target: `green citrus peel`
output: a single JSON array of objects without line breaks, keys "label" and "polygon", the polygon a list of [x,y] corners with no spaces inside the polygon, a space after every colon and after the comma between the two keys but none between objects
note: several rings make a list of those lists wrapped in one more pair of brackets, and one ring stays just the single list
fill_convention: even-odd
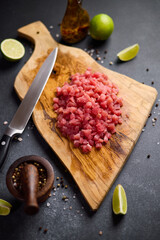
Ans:
[{"label": "green citrus peel", "polygon": [[123,187],[121,186],[123,185],[118,184],[115,189],[113,194],[112,203],[113,211],[116,215],[120,214],[125,215],[127,212],[127,199],[125,191]]},{"label": "green citrus peel", "polygon": [[136,57],[139,51],[139,46],[138,44],[134,44],[134,45],[128,47],[124,49],[117,54],[117,57],[122,61],[127,61],[131,60]]},{"label": "green citrus peel", "polygon": [[12,207],[12,205],[8,202],[2,199],[0,199],[0,215],[5,216],[7,216],[9,214]]},{"label": "green citrus peel", "polygon": [[25,53],[25,49],[23,45],[18,41],[14,39],[6,39],[2,41],[0,47],[2,53],[5,59],[7,59],[9,61],[17,61],[21,59],[24,55]]},{"label": "green citrus peel", "polygon": [[109,15],[105,14],[98,14],[91,19],[90,23],[90,27],[89,31],[92,38],[98,40],[104,40],[108,39],[108,38],[112,33],[114,29],[114,23],[112,19]]}]

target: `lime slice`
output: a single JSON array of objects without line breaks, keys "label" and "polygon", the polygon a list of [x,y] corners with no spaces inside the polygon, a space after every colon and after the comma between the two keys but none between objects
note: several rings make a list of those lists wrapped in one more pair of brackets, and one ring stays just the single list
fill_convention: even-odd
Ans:
[{"label": "lime slice", "polygon": [[119,214],[125,215],[127,212],[127,200],[125,191],[123,187],[121,186],[123,185],[118,184],[115,189],[113,194],[112,203],[113,211],[116,215]]},{"label": "lime slice", "polygon": [[18,41],[14,39],[6,39],[1,42],[1,47],[0,45],[1,51],[2,53],[5,58],[10,61],[17,61],[21,59],[24,55],[25,53],[25,49],[23,45]]},{"label": "lime slice", "polygon": [[139,46],[138,44],[134,44],[134,45],[128,47],[118,53],[117,56],[121,61],[128,61],[134,58],[138,54],[139,50]]},{"label": "lime slice", "polygon": [[10,203],[4,200],[0,199],[0,215],[1,215],[5,216],[9,214],[12,206]]},{"label": "lime slice", "polygon": [[113,20],[109,15],[105,14],[99,14],[95,16],[94,16],[90,22],[90,29],[89,27],[90,34],[93,39],[100,40],[104,40],[108,39],[108,38],[112,33],[114,29],[114,24]]},{"label": "lime slice", "polygon": [[5,216],[9,215],[11,208],[9,208],[0,204],[0,214],[1,216]]}]

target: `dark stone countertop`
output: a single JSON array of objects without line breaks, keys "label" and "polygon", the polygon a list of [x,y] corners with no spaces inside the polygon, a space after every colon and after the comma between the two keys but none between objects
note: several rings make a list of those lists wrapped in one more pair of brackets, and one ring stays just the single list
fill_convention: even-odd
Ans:
[{"label": "dark stone countertop", "polygon": [[[160,197],[160,162],[159,158],[160,140],[160,130],[159,126],[160,120],[160,107],[154,105],[152,112],[152,117],[149,118],[137,143],[128,160],[97,212],[93,213],[89,208],[74,181],[51,149],[38,132],[31,118],[22,136],[22,142],[13,141],[5,166],[2,173],[0,173],[0,198],[7,200],[14,206],[9,216],[4,217],[0,215],[0,239],[5,240],[36,240],[46,239],[59,240],[78,239],[85,240],[90,239],[95,240],[99,239],[130,240],[140,239],[147,240],[155,240],[159,239],[160,231],[160,205],[159,201]],[[91,18],[95,15],[101,13],[105,13],[109,15],[113,18],[115,25],[115,29],[111,37],[103,43],[95,42],[88,35],[82,42],[73,45],[82,49],[94,48],[100,50],[100,56],[104,56],[104,52],[107,48],[106,60],[105,58],[101,64],[105,67],[126,75],[138,81],[154,87],[160,92],[160,82],[159,78],[160,74],[160,48],[159,46],[160,32],[158,24],[160,21],[160,1],[140,0],[115,0],[109,1],[103,0],[95,1],[97,0],[90,1],[84,0],[83,7],[88,11]],[[0,137],[2,137],[6,127],[3,123],[6,121],[10,122],[20,102],[13,88],[14,81],[16,76],[22,67],[31,55],[33,47],[27,40],[18,38],[17,33],[17,29],[34,21],[41,20],[47,27],[55,39],[59,42],[61,38],[56,35],[61,33],[59,25],[63,17],[67,1],[61,0],[36,1],[1,0],[0,29],[0,41],[7,38],[17,38],[23,43],[26,49],[26,53],[24,57],[21,61],[14,63],[7,62],[0,54]],[[41,205],[39,213],[33,217],[25,215],[23,209],[24,205],[13,198],[7,189],[5,181],[5,176],[8,169],[12,162],[22,156],[31,154],[39,155],[49,160],[55,171],[55,177],[63,177],[64,183],[68,185],[68,189],[60,188],[45,202]],[[111,202],[114,189],[117,184],[122,184],[126,191],[128,202],[128,211],[126,215],[122,217],[113,216]],[[116,60],[116,54],[121,50],[135,43],[139,43],[140,47],[140,51],[137,57],[131,61],[119,65]],[[154,127],[151,121],[153,117],[158,118]],[[62,199],[63,195],[67,195],[69,199],[66,203]],[[43,233],[44,229],[48,229],[47,233]],[[160,102],[158,97],[155,104]],[[102,231],[102,236],[99,235],[99,231]],[[59,181],[55,180],[55,186]],[[113,65],[108,64],[112,61]],[[146,157],[150,154],[150,158]],[[50,206],[46,205],[50,202]],[[42,227],[41,231],[38,227]]]}]

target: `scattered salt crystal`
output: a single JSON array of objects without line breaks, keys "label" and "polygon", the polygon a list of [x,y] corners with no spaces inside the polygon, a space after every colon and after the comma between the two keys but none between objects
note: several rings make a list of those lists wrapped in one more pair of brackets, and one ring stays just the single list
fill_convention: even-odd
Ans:
[{"label": "scattered salt crystal", "polygon": [[59,36],[59,34],[56,34],[57,39]]},{"label": "scattered salt crystal", "polygon": [[50,29],[54,29],[53,28],[52,24],[51,26],[49,26]]},{"label": "scattered salt crystal", "polygon": [[73,198],[74,199],[77,197],[74,195]]},{"label": "scattered salt crystal", "polygon": [[143,132],[146,130],[143,128],[142,131]]},{"label": "scattered salt crystal", "polygon": [[48,203],[47,201],[47,207],[51,206],[50,205],[49,201]]},{"label": "scattered salt crystal", "polygon": [[113,65],[113,62],[111,61],[110,60],[109,65]]},{"label": "scattered salt crystal", "polygon": [[20,137],[18,137],[17,141],[18,140],[20,143],[23,139]]},{"label": "scattered salt crystal", "polygon": [[5,120],[3,124],[6,125],[9,123],[6,121]]},{"label": "scattered salt crystal", "polygon": [[2,141],[1,144],[3,146],[7,143],[4,141]]},{"label": "scattered salt crystal", "polygon": [[157,142],[157,146],[158,144],[159,146],[160,142]]}]

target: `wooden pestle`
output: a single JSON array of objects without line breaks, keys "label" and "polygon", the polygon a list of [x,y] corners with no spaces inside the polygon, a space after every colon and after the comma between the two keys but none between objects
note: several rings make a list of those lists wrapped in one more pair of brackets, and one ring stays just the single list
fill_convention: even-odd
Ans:
[{"label": "wooden pestle", "polygon": [[[10,166],[6,175],[6,183],[8,188],[10,192],[13,196],[21,201],[25,201],[25,212],[29,214],[33,214],[37,212],[39,209],[38,203],[44,202],[48,198],[51,191],[53,187],[54,179],[54,172],[52,167],[50,163],[45,159],[39,156],[34,155],[30,155],[28,156],[24,156],[18,159]],[[39,168],[35,163],[39,164],[40,168],[42,167],[45,170],[45,174],[46,182],[43,186],[39,188],[39,181],[41,176],[41,172],[39,172]],[[16,172],[18,172],[14,170],[17,168],[19,168],[20,175],[18,179],[18,186],[17,184],[15,188],[15,182],[13,181],[13,177]],[[22,166],[22,168],[19,167]]]},{"label": "wooden pestle", "polygon": [[22,172],[21,178],[22,184],[22,188],[24,196],[25,204],[25,212],[30,215],[32,215],[38,212],[39,208],[37,199],[38,185],[39,178],[38,169],[32,164],[26,164],[23,169]]}]

